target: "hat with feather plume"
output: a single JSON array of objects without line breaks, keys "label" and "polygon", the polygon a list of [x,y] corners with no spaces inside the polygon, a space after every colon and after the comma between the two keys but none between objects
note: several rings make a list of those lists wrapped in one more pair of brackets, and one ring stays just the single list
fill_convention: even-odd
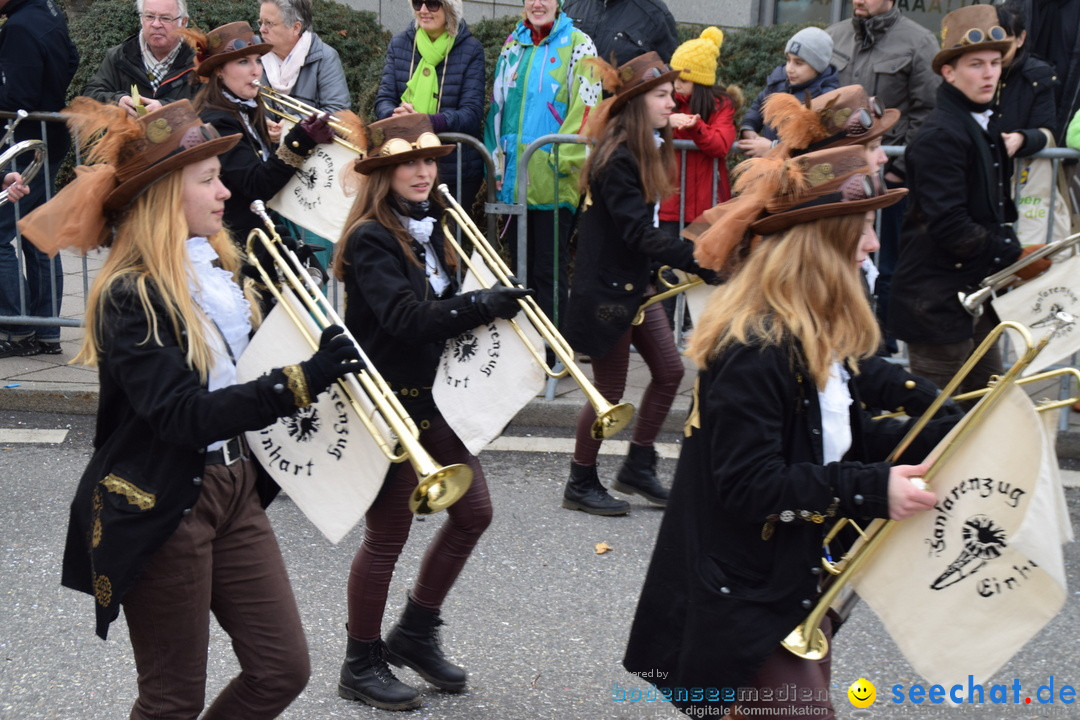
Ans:
[{"label": "hat with feather plume", "polygon": [[788,93],[772,93],[763,104],[763,119],[766,124],[776,129],[781,154],[795,154],[844,145],[864,145],[880,137],[895,125],[901,115],[900,110],[883,108],[877,99],[868,95],[862,85],[849,85],[828,92],[805,102]]},{"label": "hat with feather plume", "polygon": [[599,103],[591,110],[582,133],[593,138],[598,138],[602,135],[608,120],[622,111],[630,100],[666,82],[673,82],[679,75],[679,71],[670,69],[654,50],[632,59],[616,69],[609,63],[598,57],[589,58],[585,60],[599,75],[604,90],[614,94]]},{"label": "hat with feather plume", "polygon": [[75,168],[76,178],[48,202],[33,211],[19,222],[20,230],[42,251],[54,255],[60,248],[73,247],[86,251],[106,244],[109,236],[106,214],[121,211],[155,182],[188,165],[217,156],[231,149],[241,139],[239,133],[222,137],[213,126],[203,123],[187,99],[176,101],[138,118],[131,117],[125,110],[115,105],[101,103],[87,97],[76,97],[63,113],[89,164]]},{"label": "hat with feather plume", "polygon": [[182,28],[177,31],[181,37],[195,52],[195,72],[205,81],[209,78],[212,71],[225,63],[251,54],[264,55],[272,50],[273,45],[262,41],[247,22],[237,21],[216,28],[205,34],[196,28]]},{"label": "hat with feather plume", "polygon": [[704,226],[695,237],[695,258],[700,265],[719,271],[727,271],[754,246],[756,237],[778,233],[795,225],[819,219],[858,214],[892,205],[906,195],[907,190],[902,188],[881,192],[870,176],[864,148],[858,146],[841,146],[807,153],[796,157],[766,156],[745,161],[734,169],[737,176],[734,189],[738,196],[707,211],[700,219]]}]

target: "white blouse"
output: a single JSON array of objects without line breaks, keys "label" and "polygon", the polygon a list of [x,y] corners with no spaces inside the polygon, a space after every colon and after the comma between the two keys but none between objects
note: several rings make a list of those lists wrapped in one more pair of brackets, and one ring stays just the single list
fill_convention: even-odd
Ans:
[{"label": "white blouse", "polygon": [[834,361],[831,366],[828,379],[824,390],[819,392],[819,405],[821,410],[824,463],[839,461],[850,448],[852,441],[850,418],[850,409],[852,399],[848,385],[850,376],[840,361]]}]

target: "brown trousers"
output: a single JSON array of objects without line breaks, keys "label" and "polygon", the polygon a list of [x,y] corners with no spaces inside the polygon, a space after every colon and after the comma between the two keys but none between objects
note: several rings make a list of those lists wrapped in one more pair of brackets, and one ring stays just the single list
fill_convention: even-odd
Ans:
[{"label": "brown trousers", "polygon": [[817,710],[811,717],[833,720],[835,713],[830,697],[831,683],[831,659],[833,628],[833,620],[828,615],[822,620],[821,629],[830,644],[830,648],[823,659],[817,661],[800,658],[781,646],[777,647],[758,671],[749,686],[757,690],[757,697],[735,705],[732,709],[732,718],[748,717],[768,713],[774,716],[792,715],[804,712],[806,707],[813,707]]},{"label": "brown trousers", "polygon": [[308,648],[280,550],[256,492],[254,465],[245,459],[229,466],[213,465],[205,467],[201,496],[170,538],[148,561],[140,578],[122,602],[138,671],[139,696],[130,714],[132,720],[195,720],[204,707],[211,612],[231,639],[241,670],[202,716],[204,720],[266,720],[277,717],[305,687],[310,673]]},{"label": "brown trousers", "polygon": [[[991,312],[984,312],[974,324],[974,338],[954,343],[934,345],[922,343],[910,343],[908,349],[910,370],[914,374],[925,378],[936,384],[939,388],[943,388],[961,368],[978,345],[983,341],[996,325],[996,319]],[[1003,371],[1003,361],[999,345],[995,344],[993,348],[984,355],[962,382],[957,392],[967,392],[981,389],[987,386],[992,375],[1000,375]]]}]

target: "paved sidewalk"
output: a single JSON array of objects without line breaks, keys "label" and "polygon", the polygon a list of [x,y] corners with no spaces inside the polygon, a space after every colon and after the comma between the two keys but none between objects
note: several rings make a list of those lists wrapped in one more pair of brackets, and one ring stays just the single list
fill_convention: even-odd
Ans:
[{"label": "paved sidewalk", "polygon": [[[82,328],[63,328],[61,332],[62,353],[58,355],[0,359],[0,410],[23,410],[83,414],[96,413],[98,384],[96,370],[67,363],[77,354],[83,335]],[[553,401],[538,397],[519,413],[514,425],[565,428],[568,435],[572,435],[578,412],[585,402],[585,396],[572,380],[565,378],[557,382]],[[63,317],[81,318],[84,311],[84,284],[88,286],[104,259],[104,254],[93,253],[85,259],[78,255],[62,253],[65,271],[65,293],[62,309]],[[680,433],[690,405],[695,372],[691,363],[684,358],[686,372],[672,410],[663,428],[665,432]],[[1067,427],[1059,432],[1058,451],[1061,457],[1080,458],[1080,414],[1065,410]],[[624,401],[638,405],[649,381],[648,369],[636,354],[632,354]],[[1034,398],[1057,397],[1057,384],[1045,383],[1028,389]],[[592,374],[588,364],[581,364],[587,376]],[[84,261],[87,268],[87,279],[82,278]],[[629,435],[624,431],[619,437],[625,438]]]}]

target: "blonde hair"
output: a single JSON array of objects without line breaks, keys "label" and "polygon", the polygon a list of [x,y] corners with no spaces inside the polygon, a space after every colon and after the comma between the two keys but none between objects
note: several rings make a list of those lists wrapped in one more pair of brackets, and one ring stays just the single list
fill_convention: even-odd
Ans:
[{"label": "blonde hair", "polygon": [[819,390],[824,388],[832,361],[839,359],[855,359],[870,356],[880,344],[880,331],[862,286],[854,261],[865,220],[865,213],[811,221],[763,238],[735,276],[714,292],[692,338],[687,354],[702,369],[729,346],[754,342],[777,346],[793,337],[801,343],[808,370]]},{"label": "blonde hair", "polygon": [[[113,290],[135,290],[148,323],[148,334],[139,344],[151,342],[163,346],[155,303],[160,307],[170,326],[168,330],[176,339],[184,353],[188,367],[198,372],[201,383],[207,381],[215,357],[204,333],[203,313],[193,301],[188,286],[189,263],[185,243],[190,235],[182,208],[183,172],[181,168],[151,185],[119,220],[108,256],[88,295],[86,306],[86,331],[79,354],[72,360],[93,367],[99,364],[103,346],[105,304],[112,301]],[[210,237],[209,242],[219,256],[221,265],[236,277],[243,259],[226,229]],[[257,326],[261,320],[257,294],[249,281],[244,291],[251,307],[252,326]]]}]

